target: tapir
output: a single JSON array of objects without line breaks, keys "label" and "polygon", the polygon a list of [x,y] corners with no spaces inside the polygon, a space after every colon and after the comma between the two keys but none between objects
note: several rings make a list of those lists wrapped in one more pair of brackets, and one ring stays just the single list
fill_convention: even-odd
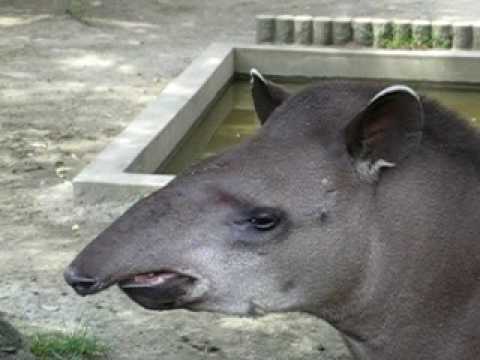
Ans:
[{"label": "tapir", "polygon": [[241,144],[191,166],[165,187],[138,202],[89,244],[64,272],[65,280],[81,295],[95,294],[115,284],[142,307],[154,310],[184,309],[243,315],[255,315],[273,312],[299,311],[312,314],[329,322],[342,334],[355,359],[384,360],[424,359],[429,360],[479,360],[480,356],[480,139],[479,130],[452,111],[406,86],[343,80],[326,80],[293,95],[252,69],[251,76],[253,101],[261,126],[256,134]]}]

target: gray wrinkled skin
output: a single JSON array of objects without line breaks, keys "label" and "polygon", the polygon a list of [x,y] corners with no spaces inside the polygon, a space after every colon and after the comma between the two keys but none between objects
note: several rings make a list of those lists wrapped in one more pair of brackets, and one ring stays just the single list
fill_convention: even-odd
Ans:
[{"label": "gray wrinkled skin", "polygon": [[[376,96],[384,87],[342,81],[325,82],[292,97],[253,72],[253,95],[263,126],[255,137],[223,154],[193,166],[165,188],[140,201],[82,251],[71,266],[76,272],[103,282],[106,287],[128,276],[165,269],[191,275],[198,280],[186,296],[199,301],[181,306],[192,310],[254,315],[261,312],[304,311],[324,319],[340,330],[356,359],[475,360],[480,352],[480,218],[478,206],[480,198],[480,140],[478,132],[470,128],[454,114],[428,99],[421,99],[408,88],[391,88]],[[250,220],[258,207],[275,213],[275,227],[259,231]]]}]

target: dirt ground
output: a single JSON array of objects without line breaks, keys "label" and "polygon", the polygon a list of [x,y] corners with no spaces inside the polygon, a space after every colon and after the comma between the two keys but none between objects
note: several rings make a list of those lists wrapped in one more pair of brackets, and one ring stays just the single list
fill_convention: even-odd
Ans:
[{"label": "dirt ground", "polygon": [[90,207],[73,207],[71,179],[161,91],[167,82],[179,72],[212,41],[250,42],[253,37],[254,15],[258,13],[306,13],[318,15],[386,16],[417,17],[443,19],[474,18],[480,15],[480,5],[472,1],[460,0],[449,6],[450,1],[391,1],[379,9],[377,1],[276,1],[208,1],[165,0],[113,1],[38,0],[8,1],[0,0],[0,272],[0,311],[27,333],[39,330],[69,330],[85,326],[111,346],[111,359],[347,359],[347,354],[334,331],[318,319],[298,314],[274,315],[255,320],[179,311],[159,314],[141,310],[115,288],[93,298],[78,298],[63,282],[62,269],[91,238],[124,210],[129,204],[106,203]]}]

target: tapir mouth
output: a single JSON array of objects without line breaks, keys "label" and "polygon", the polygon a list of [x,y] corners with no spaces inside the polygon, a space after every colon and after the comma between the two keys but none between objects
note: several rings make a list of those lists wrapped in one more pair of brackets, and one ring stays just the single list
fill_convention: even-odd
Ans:
[{"label": "tapir mouth", "polygon": [[184,307],[189,304],[200,301],[198,294],[194,294],[194,290],[199,280],[191,276],[171,271],[157,271],[146,273],[138,274],[118,282],[118,286],[134,301],[145,308],[153,310],[165,310]]}]

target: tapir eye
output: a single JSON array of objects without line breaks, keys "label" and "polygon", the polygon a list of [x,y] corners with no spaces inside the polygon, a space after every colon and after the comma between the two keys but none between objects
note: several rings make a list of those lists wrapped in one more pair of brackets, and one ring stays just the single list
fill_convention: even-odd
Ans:
[{"label": "tapir eye", "polygon": [[267,231],[273,229],[280,222],[281,218],[281,212],[276,209],[270,208],[262,207],[260,208],[256,208],[251,212],[248,220],[253,227],[257,230],[262,231]]}]

